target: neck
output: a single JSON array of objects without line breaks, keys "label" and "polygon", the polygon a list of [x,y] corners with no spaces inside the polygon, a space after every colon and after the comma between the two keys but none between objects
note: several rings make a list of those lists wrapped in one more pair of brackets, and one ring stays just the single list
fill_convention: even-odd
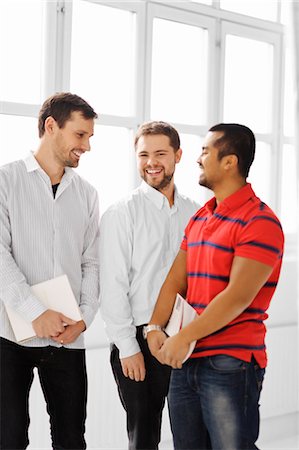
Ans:
[{"label": "neck", "polygon": [[227,198],[228,197],[236,192],[247,184],[246,180],[242,179],[242,180],[227,182],[224,186],[220,186],[216,188],[213,189],[213,190],[216,200],[217,205]]},{"label": "neck", "polygon": [[45,148],[45,146],[41,145],[34,154],[35,157],[41,167],[49,177],[52,185],[60,183],[64,173],[64,167],[58,164],[59,163],[53,159],[50,149]]},{"label": "neck", "polygon": [[160,191],[167,199],[169,203],[170,207],[172,207],[174,203],[174,183],[170,183],[166,188],[160,190]]}]

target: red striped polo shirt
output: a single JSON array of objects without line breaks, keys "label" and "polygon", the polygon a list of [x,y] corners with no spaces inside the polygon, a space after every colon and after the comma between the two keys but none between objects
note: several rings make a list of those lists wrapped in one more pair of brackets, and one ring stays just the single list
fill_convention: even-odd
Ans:
[{"label": "red striped polo shirt", "polygon": [[212,334],[199,340],[191,357],[193,358],[218,354],[226,354],[249,362],[253,355],[262,369],[267,363],[265,343],[265,329],[264,321],[268,316],[267,311],[278,281],[282,261],[284,238],[281,224],[271,209],[256,196],[250,184],[246,185],[223,201],[215,208],[216,202],[215,197],[208,201],[192,218],[186,227],[181,249],[187,251],[187,278],[188,282],[187,297],[188,302],[201,314],[214,297],[226,287],[229,281],[230,272],[234,256],[238,256],[255,260],[273,267],[271,275],[247,309],[226,326]]}]

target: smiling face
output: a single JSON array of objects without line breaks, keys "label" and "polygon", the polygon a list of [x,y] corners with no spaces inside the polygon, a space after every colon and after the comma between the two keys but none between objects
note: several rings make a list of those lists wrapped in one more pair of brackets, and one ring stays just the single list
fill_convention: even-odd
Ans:
[{"label": "smiling face", "polygon": [[142,135],[139,139],[136,147],[137,165],[139,173],[143,180],[152,187],[160,191],[164,191],[169,187],[173,187],[174,182],[173,177],[176,163],[178,163],[181,157],[181,148],[176,151],[171,147],[169,137],[161,134],[155,135]]},{"label": "smiling face", "polygon": [[70,119],[66,121],[64,127],[60,128],[55,120],[51,116],[47,119],[50,123],[52,131],[52,151],[55,161],[62,167],[77,167],[79,163],[80,158],[85,152],[90,150],[90,145],[89,140],[94,131],[94,119],[85,119],[80,111],[76,111],[71,113]]}]

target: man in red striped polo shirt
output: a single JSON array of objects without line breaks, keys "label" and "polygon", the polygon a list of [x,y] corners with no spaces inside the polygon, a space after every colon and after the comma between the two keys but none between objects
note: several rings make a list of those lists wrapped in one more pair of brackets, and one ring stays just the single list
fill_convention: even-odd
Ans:
[{"label": "man in red striped polo shirt", "polygon": [[[284,237],[280,222],[271,209],[257,197],[246,179],[255,154],[255,136],[249,128],[238,124],[218,124],[210,129],[204,141],[201,154],[198,160],[200,171],[199,184],[213,190],[214,196],[193,217],[186,228],[181,248],[160,292],[150,323],[164,328],[170,316],[177,292],[186,297],[187,301],[197,310],[198,317],[174,336],[168,338],[163,331],[150,331],[147,338],[152,353],[161,362],[174,368],[172,375],[169,397],[171,426],[176,450],[189,449],[257,449],[255,444],[259,433],[259,401],[266,364],[265,331],[264,321],[268,316],[266,312],[278,281],[282,260]],[[191,357],[182,365],[190,344],[195,339],[197,343]]]}]

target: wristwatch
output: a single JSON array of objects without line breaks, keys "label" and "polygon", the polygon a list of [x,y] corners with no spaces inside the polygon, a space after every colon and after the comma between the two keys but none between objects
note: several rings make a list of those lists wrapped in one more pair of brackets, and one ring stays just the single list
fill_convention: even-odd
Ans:
[{"label": "wristwatch", "polygon": [[143,335],[144,339],[147,339],[147,334],[152,331],[164,331],[164,330],[160,325],[152,324],[148,324],[150,325],[145,325],[143,328]]}]

